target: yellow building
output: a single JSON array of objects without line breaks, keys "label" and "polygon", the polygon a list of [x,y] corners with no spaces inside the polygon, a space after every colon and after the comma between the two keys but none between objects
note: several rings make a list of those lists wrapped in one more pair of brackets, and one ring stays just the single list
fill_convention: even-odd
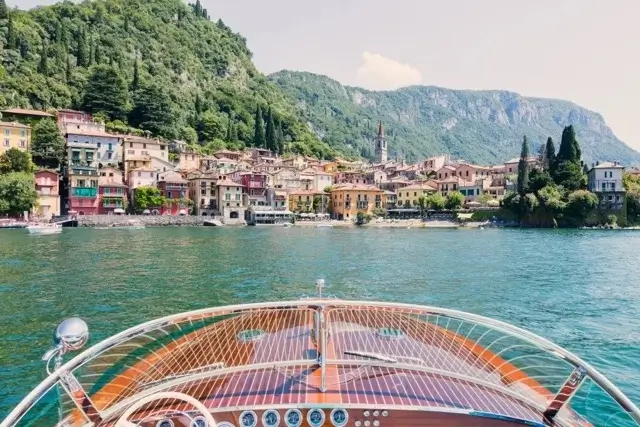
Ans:
[{"label": "yellow building", "polygon": [[372,213],[374,209],[386,209],[386,195],[384,191],[374,186],[359,184],[341,184],[333,187],[331,194],[332,210],[332,214],[333,218],[343,220],[351,220],[356,218],[358,212],[363,212],[368,214]]},{"label": "yellow building", "polygon": [[[289,193],[289,210],[293,212],[303,212],[326,213],[330,210],[330,201],[329,194],[321,191],[307,190],[297,190]],[[316,202],[314,207],[314,201]]]},{"label": "yellow building", "polygon": [[418,206],[419,204],[418,200],[422,197],[425,197],[430,194],[436,193],[437,190],[438,189],[426,183],[417,183],[419,184],[414,184],[398,189],[397,194],[397,203],[399,207],[408,206]]},{"label": "yellow building", "polygon": [[0,136],[1,140],[0,149],[0,155],[12,148],[18,149],[22,151],[28,151],[31,139],[31,130],[30,126],[15,122],[0,122]]}]

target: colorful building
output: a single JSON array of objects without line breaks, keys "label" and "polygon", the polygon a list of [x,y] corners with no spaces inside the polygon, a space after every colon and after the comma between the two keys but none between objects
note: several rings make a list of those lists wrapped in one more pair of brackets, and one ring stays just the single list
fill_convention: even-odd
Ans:
[{"label": "colorful building", "polygon": [[166,201],[165,205],[161,209],[161,214],[178,215],[187,215],[189,211],[188,182],[177,172],[170,171],[159,175],[157,184],[162,196],[164,197]]},{"label": "colorful building", "polygon": [[92,145],[96,148],[96,160],[99,166],[116,165],[122,161],[122,148],[121,146],[123,138],[122,136],[107,133],[99,130],[77,129],[68,130],[67,126],[67,132],[64,136],[68,143]]},{"label": "colorful building", "polygon": [[50,170],[43,169],[36,172],[35,175],[35,181],[37,196],[36,204],[33,209],[33,214],[38,217],[49,220],[54,216],[60,216],[60,197],[59,193],[60,183],[60,178],[57,172]]},{"label": "colorful building", "polygon": [[372,213],[374,209],[384,209],[387,205],[385,192],[377,187],[369,185],[347,184],[342,184],[333,187],[331,194],[331,206],[333,218],[343,220],[352,220],[356,218],[358,212],[362,212],[368,214]]},{"label": "colorful building", "polygon": [[2,142],[0,146],[0,155],[12,148],[18,149],[22,151],[28,151],[30,146],[31,136],[31,130],[30,126],[15,122],[0,122],[0,135]]},{"label": "colorful building", "polygon": [[405,206],[410,207],[419,206],[419,199],[435,193],[436,193],[438,189],[426,183],[418,183],[400,189],[397,193],[397,205],[400,207]]},{"label": "colorful building", "polygon": [[152,159],[157,159],[168,163],[168,149],[166,143],[157,139],[152,139],[133,136],[126,136],[122,143],[122,153],[125,175],[128,175],[129,170],[140,167],[151,167]]},{"label": "colorful building", "polygon": [[97,146],[80,143],[67,142],[67,164],[65,169],[66,191],[66,202],[63,207],[62,213],[76,214],[81,215],[93,215],[98,213],[98,171],[96,159]]},{"label": "colorful building", "polygon": [[118,169],[111,167],[106,167],[99,170],[99,214],[120,214],[125,212],[128,204],[127,200],[128,186],[124,184],[122,172]]},{"label": "colorful building", "polygon": [[248,199],[248,206],[267,206],[267,199],[268,177],[265,173],[246,172],[240,174],[240,182],[244,188]]},{"label": "colorful building", "polygon": [[588,187],[589,191],[594,193],[598,196],[600,209],[607,210],[621,210],[624,206],[626,191],[623,184],[623,179],[624,167],[617,162],[604,162],[594,164],[588,172]]},{"label": "colorful building", "polygon": [[197,171],[188,175],[189,198],[194,202],[195,215],[200,216],[214,216],[216,213],[218,208],[217,199],[217,189],[216,184],[218,180],[219,176],[216,172],[205,172]]}]

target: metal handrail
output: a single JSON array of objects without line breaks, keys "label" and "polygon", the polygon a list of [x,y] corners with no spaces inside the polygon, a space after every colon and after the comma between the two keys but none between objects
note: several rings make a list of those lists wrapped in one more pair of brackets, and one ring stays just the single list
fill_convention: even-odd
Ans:
[{"label": "metal handrail", "polygon": [[540,336],[505,322],[474,314],[451,309],[411,304],[327,299],[307,299],[303,300],[263,303],[241,304],[201,309],[180,313],[149,321],[133,327],[110,337],[87,349],[60,367],[34,388],[9,414],[5,420],[0,423],[0,427],[9,427],[15,425],[41,396],[60,380],[63,375],[72,371],[97,355],[131,338],[159,327],[190,320],[228,314],[239,314],[247,311],[265,309],[280,309],[315,306],[347,307],[361,307],[401,309],[407,313],[441,315],[460,320],[473,322],[519,338],[568,362],[576,367],[581,366],[590,378],[614,399],[629,416],[640,425],[640,409],[616,386],[592,366],[578,356]]}]

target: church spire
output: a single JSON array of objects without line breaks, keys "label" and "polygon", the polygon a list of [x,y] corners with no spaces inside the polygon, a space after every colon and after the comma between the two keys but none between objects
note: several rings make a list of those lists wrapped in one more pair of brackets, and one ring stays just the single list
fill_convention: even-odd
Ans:
[{"label": "church spire", "polygon": [[378,133],[378,137],[382,138],[383,136],[384,138],[384,133],[382,123],[383,122],[379,121]]}]

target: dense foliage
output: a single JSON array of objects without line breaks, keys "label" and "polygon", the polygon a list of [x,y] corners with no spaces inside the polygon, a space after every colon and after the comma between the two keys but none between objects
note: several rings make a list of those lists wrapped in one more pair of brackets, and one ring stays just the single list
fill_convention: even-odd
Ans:
[{"label": "dense foliage", "polygon": [[629,174],[624,174],[623,179],[624,186],[627,192],[626,198],[628,225],[640,225],[640,176],[636,176]]},{"label": "dense foliage", "polygon": [[0,155],[0,214],[18,215],[26,211],[30,211],[37,198],[35,187],[34,170],[35,169],[29,154],[14,148],[13,148]]},{"label": "dense foliage", "polygon": [[[523,140],[517,180],[517,191],[507,195],[502,202],[503,206],[518,218],[522,225],[549,227],[561,226],[576,227],[587,225],[598,225],[611,222],[609,215],[604,216],[604,221],[598,216],[594,216],[599,203],[598,196],[586,190],[587,182],[581,158],[582,154],[573,126],[567,126],[563,131],[560,147],[557,153],[552,139],[548,138],[546,145],[541,151],[541,159],[542,167],[530,170],[526,161],[529,157],[529,149],[526,136]],[[622,209],[620,218],[614,216],[617,222],[624,225],[626,218]]]},{"label": "dense foliage", "polygon": [[521,97],[513,92],[452,90],[437,87],[417,86],[391,91],[376,92],[354,87],[344,86],[328,77],[302,72],[281,71],[270,76],[301,109],[304,115],[319,136],[335,148],[356,155],[373,158],[373,141],[378,120],[382,120],[387,134],[390,158],[404,158],[409,161],[423,158],[430,155],[447,154],[476,163],[487,164],[503,162],[518,155],[522,135],[528,135],[531,151],[537,154],[549,135],[559,134],[564,126],[576,124],[586,162],[617,160],[629,166],[640,161],[640,154],[617,139],[600,115],[565,101]]},{"label": "dense foliage", "polygon": [[56,122],[50,118],[46,118],[37,122],[32,130],[31,151],[34,161],[39,166],[54,169],[58,169],[63,161],[65,152],[64,153],[65,142],[60,132]]},{"label": "dense foliage", "polygon": [[168,139],[180,139],[203,146],[238,148],[253,144],[256,106],[260,108],[259,119],[274,122],[269,130],[275,136],[277,152],[287,150],[320,157],[330,157],[334,150],[318,140],[279,89],[255,69],[244,37],[234,33],[222,21],[210,22],[208,12],[199,3],[188,5],[179,0],[97,0],[78,3],[67,1],[26,11],[6,10],[0,14],[0,107],[17,107],[43,109],[68,108],[84,109],[108,120],[107,129],[114,131],[128,131],[137,128]]}]

